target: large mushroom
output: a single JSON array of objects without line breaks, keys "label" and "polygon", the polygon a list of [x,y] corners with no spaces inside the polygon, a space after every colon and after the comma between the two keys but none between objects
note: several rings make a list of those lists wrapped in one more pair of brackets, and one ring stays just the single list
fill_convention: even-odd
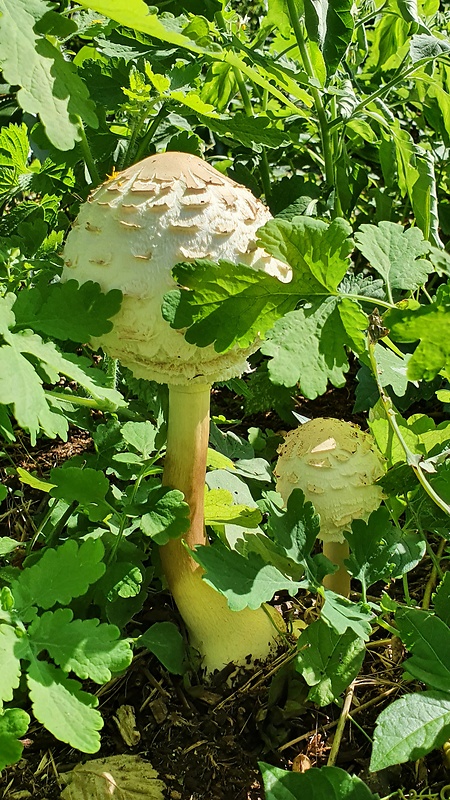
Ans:
[{"label": "large mushroom", "polygon": [[165,293],[175,287],[172,270],[176,263],[203,258],[240,262],[286,280],[290,278],[290,268],[256,246],[256,232],[270,217],[269,211],[249,190],[226,177],[204,161],[190,154],[170,152],[152,156],[116,175],[97,189],[82,207],[67,240],[63,279],[75,278],[80,284],[90,280],[98,282],[103,290],[120,289],[124,295],[121,310],[114,318],[112,331],[93,342],[130,369],[136,377],[169,384],[169,413],[167,446],[163,478],[164,484],[182,491],[190,507],[190,529],[183,539],[173,540],[161,548],[161,560],[168,584],[189,632],[191,644],[201,652],[208,672],[230,663],[245,665],[256,659],[266,659],[277,641],[283,620],[271,609],[230,611],[225,598],[202,580],[202,571],[189,554],[185,544],[191,549],[208,543],[204,526],[204,490],[209,428],[210,387],[213,382],[240,375],[246,367],[246,358],[259,344],[245,350],[236,347],[224,354],[217,353],[212,346],[201,348],[186,342],[182,332],[170,328],[161,316],[161,304]]},{"label": "large mushroom", "polygon": [[330,418],[315,418],[289,432],[280,448],[275,473],[277,480],[277,489],[286,504],[293,488],[301,488],[308,501],[312,502],[320,518],[320,538],[323,543],[323,552],[337,568],[336,572],[325,577],[324,586],[348,598],[350,591],[350,577],[344,562],[349,556],[348,544],[344,536],[355,519],[367,520],[371,513],[378,508],[383,498],[382,487],[375,482],[384,474],[384,463],[372,437],[352,423]]}]

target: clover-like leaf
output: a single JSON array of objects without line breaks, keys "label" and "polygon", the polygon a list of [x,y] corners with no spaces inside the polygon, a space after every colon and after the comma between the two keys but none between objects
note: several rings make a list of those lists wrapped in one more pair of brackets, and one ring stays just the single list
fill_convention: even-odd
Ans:
[{"label": "clover-like leaf", "polygon": [[19,761],[21,757],[24,744],[18,740],[26,734],[30,721],[29,715],[23,710],[19,708],[8,708],[0,712],[0,772],[6,767]]},{"label": "clover-like leaf", "polygon": [[411,227],[405,230],[400,224],[382,220],[377,226],[365,224],[361,225],[355,236],[355,240],[359,249],[369,262],[373,269],[377,271],[391,288],[410,290],[415,290],[427,280],[428,275],[433,269],[431,262],[421,257],[429,253],[430,244],[425,240],[421,231],[418,227]]},{"label": "clover-like leaf", "polygon": [[155,486],[149,494],[145,512],[140,519],[140,528],[145,535],[150,537],[159,545],[165,544],[171,539],[181,536],[189,527],[189,506],[184,500],[184,496],[181,491],[161,486]]}]

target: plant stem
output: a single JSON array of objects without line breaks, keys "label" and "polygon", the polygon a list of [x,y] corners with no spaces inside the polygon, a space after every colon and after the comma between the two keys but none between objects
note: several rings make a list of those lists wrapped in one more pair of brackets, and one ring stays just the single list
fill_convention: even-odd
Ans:
[{"label": "plant stem", "polygon": [[140,161],[144,155],[147,149],[149,143],[153,137],[160,123],[166,114],[167,112],[163,103],[161,107],[153,118],[142,139],[137,150],[136,157],[136,162]]},{"label": "plant stem", "polygon": [[95,187],[101,183],[101,179],[98,172],[85,132],[81,117],[78,117],[78,130],[80,137],[80,143],[83,154],[83,157],[91,178],[91,184]]},{"label": "plant stem", "polygon": [[438,550],[436,554],[432,569],[425,588],[422,603],[421,605],[422,609],[427,610],[430,604],[432,592],[436,584],[440,569],[439,568],[439,562],[443,555],[447,541],[446,539],[442,538],[439,544]]},{"label": "plant stem", "polygon": [[336,593],[348,598],[350,593],[350,576],[344,562],[349,556],[349,546],[347,541],[342,542],[328,541],[323,541],[323,554],[334,564],[338,566],[338,570],[335,573],[326,575],[323,580],[324,587],[331,590]]},{"label": "plant stem", "polygon": [[347,688],[344,701],[331,748],[328,759],[327,764],[328,767],[335,765],[337,759],[342,738],[347,720],[349,715],[354,693],[355,685],[355,681]]},{"label": "plant stem", "polygon": [[335,181],[332,145],[330,138],[327,119],[320,91],[312,84],[312,80],[317,82],[317,78],[305,42],[302,29],[298,18],[294,0],[287,0],[287,6],[291,22],[302,60],[304,69],[311,81],[309,88],[314,101],[319,125],[325,169],[325,177],[327,184],[331,187],[335,187]]}]

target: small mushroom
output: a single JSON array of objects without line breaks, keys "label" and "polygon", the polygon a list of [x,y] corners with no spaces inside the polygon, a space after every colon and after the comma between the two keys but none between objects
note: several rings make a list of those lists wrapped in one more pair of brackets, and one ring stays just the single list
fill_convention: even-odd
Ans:
[{"label": "small mushroom", "polygon": [[289,432],[280,448],[275,473],[277,480],[277,489],[286,504],[293,488],[301,488],[308,501],[312,502],[320,518],[320,538],[323,543],[323,554],[339,568],[334,574],[325,576],[324,586],[347,597],[350,591],[350,577],[344,563],[349,554],[348,544],[343,533],[349,530],[354,519],[367,520],[371,513],[378,508],[383,498],[382,488],[375,483],[384,473],[384,462],[371,436],[352,423],[329,418],[315,418]]},{"label": "small mushroom", "polygon": [[[190,529],[183,539],[190,549],[208,544],[205,532],[203,506],[209,427],[210,387],[215,380],[224,381],[241,374],[247,366],[246,357],[257,349],[258,341],[246,349],[235,347],[227,353],[217,353],[213,346],[201,348],[186,342],[182,332],[172,329],[160,314],[163,295],[176,286],[171,270],[178,262],[202,257],[240,262],[286,281],[290,280],[290,267],[256,246],[256,231],[271,218],[269,211],[248,189],[234,182],[197,157],[189,154],[171,152],[152,156],[116,175],[96,190],[88,202],[81,207],[78,219],[67,239],[63,280],[74,278],[80,283],[90,280],[98,281],[103,290],[120,289],[123,294],[122,308],[114,318],[112,331],[92,342],[131,369],[136,377],[169,384],[169,418],[167,447],[163,478],[164,484],[182,490],[190,508]],[[205,667],[210,671],[232,662],[248,667],[253,659],[266,659],[277,641],[279,630],[283,627],[280,615],[270,609],[230,611],[225,598],[202,580],[202,570],[190,556],[182,540],[178,538],[161,547],[161,559],[166,578],[190,634],[191,643],[203,654]],[[105,265],[104,252],[112,253]]]}]

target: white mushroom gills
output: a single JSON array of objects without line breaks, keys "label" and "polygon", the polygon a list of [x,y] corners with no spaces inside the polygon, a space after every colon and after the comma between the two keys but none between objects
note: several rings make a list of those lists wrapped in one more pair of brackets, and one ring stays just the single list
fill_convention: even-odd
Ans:
[{"label": "white mushroom gills", "polygon": [[[182,331],[172,330],[161,314],[162,297],[176,285],[171,272],[176,263],[203,258],[240,262],[288,282],[292,276],[289,266],[271,256],[256,244],[258,229],[271,218],[270,212],[251,192],[220,173],[207,163],[190,154],[171,152],[152,156],[116,175],[99,187],[82,207],[66,243],[63,280],[74,278],[80,283],[92,280],[98,282],[103,290],[120,289],[124,295],[121,310],[113,319],[113,331],[92,342],[131,369],[136,377],[169,384],[169,429],[163,484],[182,490],[190,507],[191,526],[183,541],[191,548],[206,543],[203,503],[209,427],[209,399],[211,383],[240,375],[247,368],[247,356],[258,348],[258,342],[245,350],[236,346],[227,353],[217,353],[212,346],[200,348],[186,342]],[[222,668],[231,661],[247,667],[255,660],[266,659],[277,643],[283,624],[280,615],[271,608],[230,612],[225,598],[202,581],[202,570],[189,555],[180,538],[161,547],[161,560],[168,583],[189,632],[192,644],[201,651],[207,671]]]},{"label": "white mushroom gills", "polygon": [[323,542],[323,552],[340,569],[324,579],[324,585],[336,592],[348,596],[350,589],[350,578],[343,562],[348,556],[348,545],[344,537],[344,532],[350,530],[353,519],[367,520],[371,513],[378,508],[383,498],[382,488],[375,483],[384,473],[384,462],[371,436],[352,423],[329,418],[316,418],[289,432],[280,448],[275,473],[277,480],[277,489],[286,504],[294,488],[301,488],[307,500],[311,501],[320,517],[320,538]]}]

